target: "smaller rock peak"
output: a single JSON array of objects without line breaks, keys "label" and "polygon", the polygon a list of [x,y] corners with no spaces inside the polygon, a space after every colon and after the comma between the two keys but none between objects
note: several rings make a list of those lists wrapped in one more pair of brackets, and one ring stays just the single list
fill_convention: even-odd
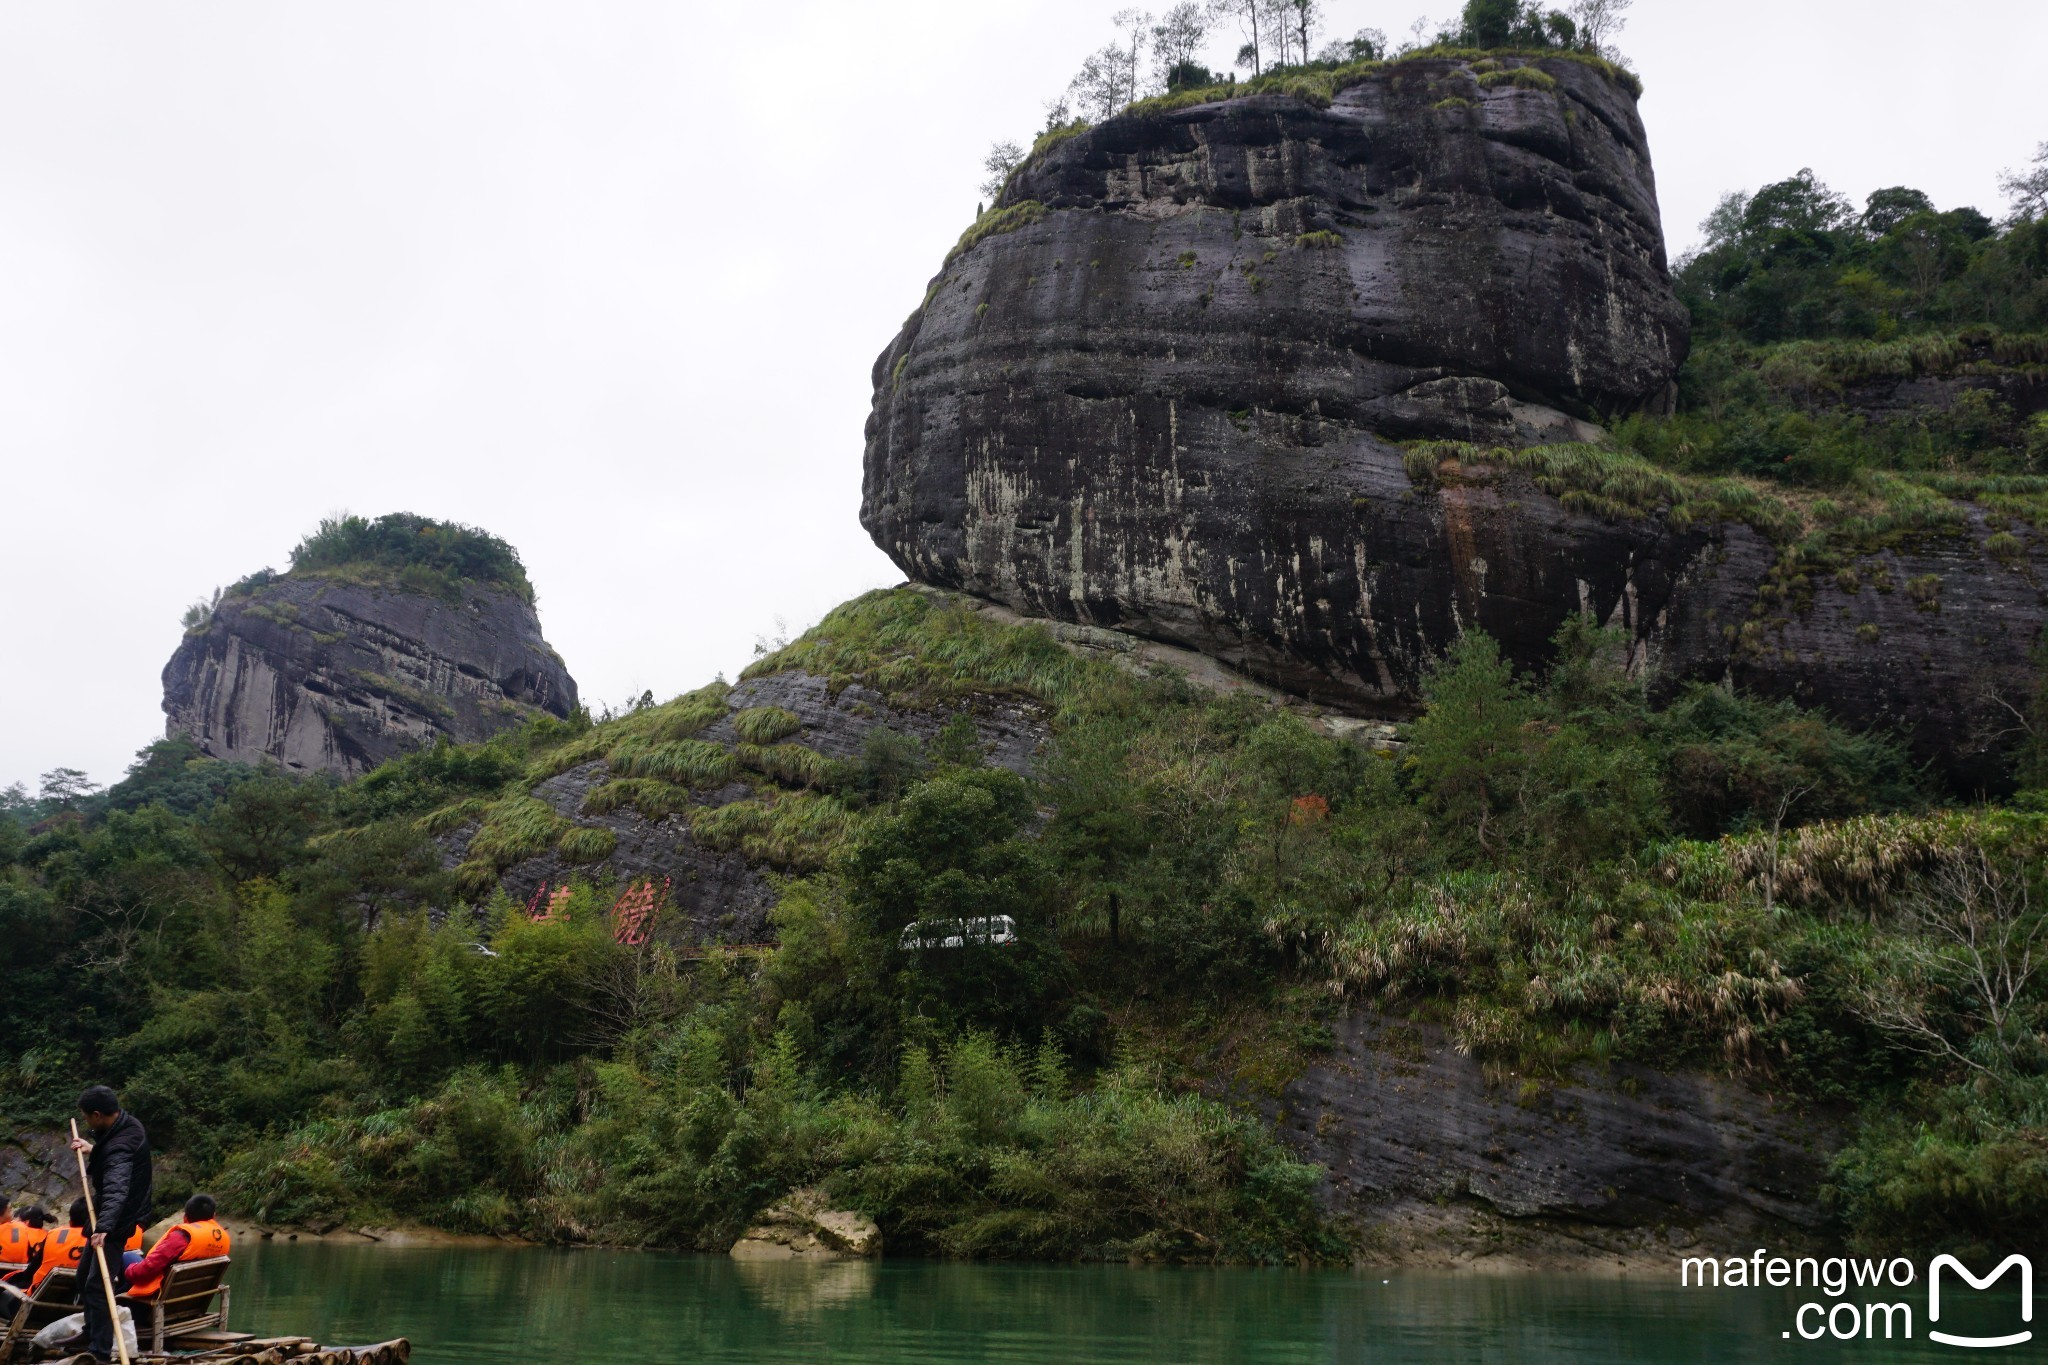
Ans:
[{"label": "smaller rock peak", "polygon": [[541,633],[532,584],[513,546],[478,528],[401,512],[370,519],[346,514],[326,519],[292,551],[289,571],[259,570],[187,611],[185,637],[163,672],[168,735],[191,737],[210,757],[354,776],[409,748],[439,740],[479,741],[541,713],[566,718],[577,705],[576,683]]}]

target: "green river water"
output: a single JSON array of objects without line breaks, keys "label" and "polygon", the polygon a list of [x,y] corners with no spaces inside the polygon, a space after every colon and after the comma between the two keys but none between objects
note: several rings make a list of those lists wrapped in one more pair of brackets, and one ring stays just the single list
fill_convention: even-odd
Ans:
[{"label": "green river water", "polygon": [[[1811,1292],[1683,1289],[1638,1278],[1084,1266],[986,1266],[923,1262],[739,1265],[726,1258],[592,1250],[407,1248],[261,1242],[237,1248],[232,1325],[244,1330],[311,1335],[337,1345],[408,1336],[420,1365],[478,1362],[1040,1362],[1694,1362],[2048,1359],[2041,1339],[2017,1348],[1967,1351],[1926,1342],[1924,1282],[1887,1296],[1913,1306],[1914,1342],[1782,1338]],[[1938,1326],[1954,1332],[2010,1332],[2021,1326],[2011,1275],[2001,1293],[1949,1294]]]}]

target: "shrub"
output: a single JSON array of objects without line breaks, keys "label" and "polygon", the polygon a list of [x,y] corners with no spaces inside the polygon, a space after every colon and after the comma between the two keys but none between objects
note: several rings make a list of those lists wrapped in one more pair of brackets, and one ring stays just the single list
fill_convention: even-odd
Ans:
[{"label": "shrub", "polygon": [[691,812],[691,831],[699,842],[716,851],[737,851],[748,859],[789,871],[811,871],[827,866],[847,847],[862,819],[835,797],[806,792],[785,792],[770,798],[744,799],[713,807],[696,807]]},{"label": "shrub", "polygon": [[712,787],[730,781],[737,772],[737,762],[732,752],[721,745],[701,740],[681,739],[664,742],[637,734],[628,734],[610,747],[604,755],[609,766],[622,777],[651,778],[685,787]]},{"label": "shrub", "polygon": [[741,744],[734,749],[734,757],[741,767],[758,773],[783,786],[798,787],[816,787],[825,785],[833,771],[831,763],[815,750],[796,744],[780,744],[763,747],[751,744]]},{"label": "shrub", "polygon": [[290,553],[293,573],[334,570],[356,565],[374,565],[396,570],[421,569],[436,583],[468,581],[506,588],[530,604],[534,593],[517,553],[509,544],[477,528],[438,521],[408,513],[392,513],[371,520],[348,514],[326,519]]},{"label": "shrub", "polygon": [[531,797],[521,796],[503,800],[488,807],[479,830],[468,846],[468,858],[494,868],[502,869],[541,855],[553,848],[570,824],[544,802]]},{"label": "shrub", "polygon": [[1019,230],[1043,219],[1050,210],[1038,201],[1027,200],[990,208],[965,230],[945,258],[942,269],[986,238]]},{"label": "shrub", "polygon": [[617,837],[611,830],[594,826],[576,826],[564,832],[558,844],[558,852],[563,861],[571,864],[597,862],[609,857],[616,847]]},{"label": "shrub", "polygon": [[752,745],[771,745],[795,733],[801,728],[801,720],[796,714],[784,708],[771,706],[746,709],[733,713],[733,724],[741,739]]}]

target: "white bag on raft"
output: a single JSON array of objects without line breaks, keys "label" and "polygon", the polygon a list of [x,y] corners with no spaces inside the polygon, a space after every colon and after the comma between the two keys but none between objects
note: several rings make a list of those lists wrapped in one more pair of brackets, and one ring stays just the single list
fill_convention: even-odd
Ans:
[{"label": "white bag on raft", "polygon": [[[83,1346],[86,1328],[83,1312],[58,1319],[39,1331],[32,1340],[38,1349],[57,1351]],[[139,1354],[139,1345],[131,1311],[125,1306],[119,1309],[118,1328],[131,1358]]]}]

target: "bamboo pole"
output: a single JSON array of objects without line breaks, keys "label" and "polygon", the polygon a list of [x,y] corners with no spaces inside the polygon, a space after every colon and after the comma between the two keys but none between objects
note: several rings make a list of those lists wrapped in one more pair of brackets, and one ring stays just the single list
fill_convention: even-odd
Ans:
[{"label": "bamboo pole", "polygon": [[[118,1357],[122,1365],[130,1365],[130,1358],[120,1326],[116,1297],[111,1283],[102,1235],[95,1238],[94,1250],[107,1302]],[[87,1205],[89,1222],[96,1234],[104,1234],[99,1225],[88,1174],[85,1153],[73,1147],[79,1168],[82,1188]],[[73,1142],[80,1140],[74,1118],[69,1122]]]}]

